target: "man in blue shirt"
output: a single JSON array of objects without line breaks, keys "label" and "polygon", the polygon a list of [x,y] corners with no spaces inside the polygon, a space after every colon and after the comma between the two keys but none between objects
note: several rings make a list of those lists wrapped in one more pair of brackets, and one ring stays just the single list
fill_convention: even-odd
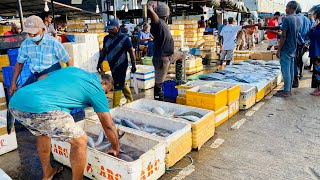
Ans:
[{"label": "man in blue shirt", "polygon": [[71,148],[70,157],[72,172],[72,179],[82,179],[86,161],[86,149],[88,137],[81,127],[76,124],[73,118],[69,113],[71,109],[78,108],[83,108],[92,106],[99,118],[102,126],[107,137],[112,146],[112,148],[105,151],[117,157],[120,149],[117,131],[110,114],[106,94],[112,89],[113,83],[111,76],[104,74],[90,73],[78,68],[72,67],[68,67],[48,74],[40,80],[17,91],[10,100],[9,109],[13,116],[21,122],[33,135],[37,136],[37,149],[43,172],[43,179],[51,179],[56,174],[63,170],[60,168],[53,168],[50,163],[51,138],[56,140],[71,143]]},{"label": "man in blue shirt", "polygon": [[299,77],[302,78],[303,74],[303,65],[302,58],[303,54],[307,51],[307,47],[306,46],[308,43],[309,39],[307,35],[310,29],[310,20],[301,13],[302,11],[301,5],[299,3],[299,5],[296,12],[298,17],[300,18],[301,24],[300,33],[299,31],[300,37],[298,43],[296,52],[296,56],[294,66],[294,77],[293,88],[295,88],[299,87]]},{"label": "man in blue shirt", "polygon": [[126,74],[128,67],[128,60],[127,53],[129,53],[131,61],[131,72],[134,73],[136,72],[136,65],[134,53],[132,44],[130,39],[127,35],[120,32],[120,28],[117,20],[112,19],[108,21],[107,28],[110,35],[104,36],[103,47],[101,51],[99,61],[97,67],[97,71],[102,71],[102,66],[101,68],[102,63],[105,59],[107,60],[111,69],[112,76],[114,80],[113,106],[114,107],[119,106],[121,98],[122,92],[123,92],[128,102],[132,102],[133,98],[129,87],[125,84],[125,80]]},{"label": "man in blue shirt", "polygon": [[149,41],[153,41],[154,37],[152,35],[148,30],[149,28],[149,26],[146,22],[143,26],[143,28],[139,33],[139,40],[138,38],[139,46],[139,50],[142,51],[142,56],[143,58],[146,54],[148,49],[148,43]]},{"label": "man in blue shirt", "polygon": [[284,90],[277,93],[275,95],[279,97],[287,97],[292,95],[291,90],[294,78],[294,61],[296,54],[297,44],[299,32],[301,27],[301,23],[300,19],[296,14],[296,10],[299,4],[295,1],[291,1],[287,4],[286,8],[286,12],[288,16],[284,19],[282,26],[282,33],[279,45],[279,48],[277,52],[277,57],[280,58],[281,69],[284,81]]},{"label": "man in blue shirt", "polygon": [[50,72],[52,72],[61,68],[60,63],[61,62],[67,63],[68,66],[72,66],[73,62],[61,43],[55,38],[44,33],[46,27],[41,18],[37,16],[29,16],[26,20],[24,31],[28,33],[29,37],[22,43],[19,49],[19,53],[15,67],[10,89],[10,94],[13,94],[17,89],[16,81],[19,75],[22,70],[23,66],[26,61],[30,60],[29,68],[32,74],[23,86],[30,84],[37,81],[41,76],[45,75]]}]

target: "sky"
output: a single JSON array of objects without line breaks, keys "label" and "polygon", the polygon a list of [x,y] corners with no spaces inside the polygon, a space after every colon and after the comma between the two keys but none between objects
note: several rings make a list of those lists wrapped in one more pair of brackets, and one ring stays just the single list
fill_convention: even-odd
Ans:
[{"label": "sky", "polygon": [[[303,11],[308,11],[309,9],[315,5],[316,5],[320,4],[320,0],[295,0],[298,2],[302,5]],[[274,0],[274,1],[282,3],[286,3],[292,0]]]}]

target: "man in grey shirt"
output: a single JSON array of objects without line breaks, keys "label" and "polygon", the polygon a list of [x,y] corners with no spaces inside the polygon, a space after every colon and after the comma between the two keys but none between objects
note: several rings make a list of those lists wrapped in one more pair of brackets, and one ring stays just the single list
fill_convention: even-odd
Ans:
[{"label": "man in grey shirt", "polygon": [[282,33],[280,41],[279,48],[277,52],[277,57],[280,58],[281,69],[284,81],[284,90],[277,93],[276,96],[281,97],[288,97],[292,95],[291,92],[292,87],[294,78],[294,61],[296,56],[296,52],[298,40],[298,37],[301,26],[301,22],[300,18],[296,15],[296,11],[299,4],[295,1],[291,1],[287,4],[286,9],[287,16],[284,20],[282,26]]},{"label": "man in grey shirt", "polygon": [[50,35],[56,38],[57,38],[57,33],[52,23],[52,18],[53,18],[51,14],[52,13],[47,12],[43,12],[41,16],[42,19],[46,27],[45,29],[45,33]]}]

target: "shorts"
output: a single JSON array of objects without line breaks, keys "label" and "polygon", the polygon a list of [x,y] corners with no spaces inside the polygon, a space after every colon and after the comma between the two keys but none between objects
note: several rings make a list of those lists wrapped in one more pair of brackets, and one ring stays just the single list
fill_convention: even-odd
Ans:
[{"label": "shorts", "polygon": [[278,46],[278,39],[276,38],[272,39],[269,39],[269,46]]},{"label": "shorts", "polygon": [[77,125],[74,121],[73,117],[68,113],[64,111],[51,111],[43,113],[32,113],[24,112],[11,108],[10,107],[10,111],[14,117],[14,118],[19,120],[33,135],[37,136],[44,135],[49,137],[55,140],[62,141],[68,141],[72,139],[82,137],[80,136],[86,135],[82,128]]},{"label": "shorts", "polygon": [[139,50],[142,50],[140,51],[145,50],[143,49],[149,47],[145,45],[139,45]]},{"label": "shorts", "polygon": [[233,56],[234,52],[233,50],[222,50],[220,57],[220,61],[224,61],[226,59],[228,61],[232,61],[233,60]]},{"label": "shorts", "polygon": [[166,78],[169,67],[171,63],[175,63],[177,60],[182,59],[183,59],[183,53],[179,51],[175,51],[173,55],[169,56],[157,57],[154,56],[152,60],[155,70],[155,83],[159,84],[163,83]]}]

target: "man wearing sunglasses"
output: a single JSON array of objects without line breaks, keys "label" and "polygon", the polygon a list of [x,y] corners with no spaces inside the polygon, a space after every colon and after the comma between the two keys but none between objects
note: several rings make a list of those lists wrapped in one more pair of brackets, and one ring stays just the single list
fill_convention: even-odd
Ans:
[{"label": "man wearing sunglasses", "polygon": [[91,73],[75,67],[68,67],[57,71],[50,73],[42,80],[27,86],[19,90],[10,100],[9,109],[13,116],[21,122],[33,135],[37,136],[37,149],[43,172],[43,179],[51,179],[58,173],[62,171],[62,167],[52,167],[50,161],[51,143],[51,139],[70,143],[71,147],[70,155],[70,159],[72,171],[72,179],[82,179],[86,163],[86,158],[87,136],[83,129],[75,123],[73,118],[69,113],[71,109],[80,108],[93,107],[99,118],[103,129],[112,147],[104,152],[117,157],[120,149],[117,130],[112,120],[109,110],[108,101],[106,95],[113,87],[113,81],[111,76],[106,74]]},{"label": "man wearing sunglasses", "polygon": [[126,74],[128,66],[128,52],[131,60],[131,72],[134,73],[136,72],[136,64],[133,50],[133,46],[131,41],[129,37],[125,34],[121,33],[119,24],[118,20],[112,19],[107,22],[107,27],[109,35],[105,36],[103,43],[103,48],[100,53],[99,61],[97,67],[98,72],[102,72],[102,63],[105,59],[108,61],[112,74],[114,81],[113,105],[113,107],[119,106],[121,98],[123,92],[128,102],[132,102],[133,98],[129,87],[125,83]]},{"label": "man wearing sunglasses", "polygon": [[45,75],[56,70],[61,69],[60,62],[65,62],[68,66],[72,66],[73,62],[61,43],[55,38],[45,33],[46,27],[41,18],[37,16],[29,16],[26,20],[24,32],[28,33],[29,37],[22,43],[19,49],[19,54],[15,65],[14,72],[10,89],[10,94],[12,94],[17,90],[17,86],[16,82],[18,77],[22,70],[23,66],[26,61],[30,60],[29,68],[32,74],[26,82],[21,86],[25,86],[35,82]]}]

